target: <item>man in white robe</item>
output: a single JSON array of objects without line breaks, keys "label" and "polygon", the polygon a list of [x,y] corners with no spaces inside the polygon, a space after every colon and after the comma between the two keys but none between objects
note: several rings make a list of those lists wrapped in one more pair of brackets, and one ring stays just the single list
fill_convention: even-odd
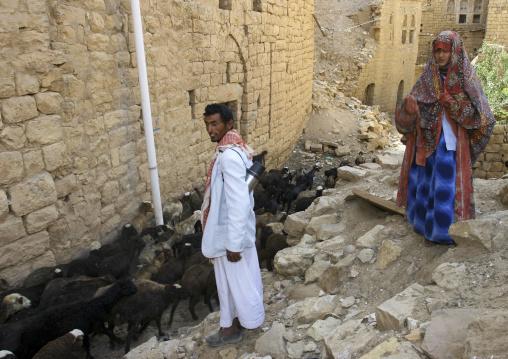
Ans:
[{"label": "man in white robe", "polygon": [[233,117],[230,109],[221,104],[212,104],[205,107],[204,121],[212,142],[218,142],[208,173],[202,209],[203,236],[202,253],[213,261],[221,313],[220,328],[204,338],[209,345],[216,346],[240,342],[247,329],[253,329],[263,325],[265,314],[263,304],[263,290],[257,254],[255,246],[255,215],[253,210],[254,200],[245,181],[246,169],[252,165],[252,157],[255,153],[241,138],[233,127]]}]

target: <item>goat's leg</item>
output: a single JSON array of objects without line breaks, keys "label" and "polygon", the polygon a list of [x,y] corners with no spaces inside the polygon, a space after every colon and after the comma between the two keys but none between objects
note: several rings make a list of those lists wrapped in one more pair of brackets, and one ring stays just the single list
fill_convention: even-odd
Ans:
[{"label": "goat's leg", "polygon": [[90,341],[89,334],[87,333],[85,333],[83,339],[83,347],[85,348],[86,352],[86,359],[94,359],[90,352]]},{"label": "goat's leg", "polygon": [[133,329],[134,331],[138,324],[134,325],[136,323],[130,322],[128,324],[128,332],[125,341],[125,353],[128,353],[130,350],[130,345]]},{"label": "goat's leg", "polygon": [[179,298],[176,298],[173,304],[171,311],[170,318],[168,324],[168,328],[170,328],[172,324],[174,313],[176,310],[177,306],[179,302]]},{"label": "goat's leg", "polygon": [[195,310],[194,309],[199,299],[199,296],[191,296],[190,300],[189,301],[189,310],[194,321],[198,319],[198,316],[195,314]]},{"label": "goat's leg", "polygon": [[166,334],[162,331],[161,326],[161,322],[162,312],[158,314],[156,318],[156,323],[159,333],[159,337],[161,338],[166,336]]}]

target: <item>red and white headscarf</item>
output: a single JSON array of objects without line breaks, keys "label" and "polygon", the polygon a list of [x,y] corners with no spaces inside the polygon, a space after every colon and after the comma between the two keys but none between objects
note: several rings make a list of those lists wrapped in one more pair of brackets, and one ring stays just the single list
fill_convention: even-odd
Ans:
[{"label": "red and white headscarf", "polygon": [[245,143],[240,136],[237,131],[233,129],[227,132],[215,148],[215,152],[208,170],[204,196],[203,197],[203,203],[201,208],[202,218],[201,220],[203,229],[204,230],[209,212],[210,208],[211,200],[211,176],[214,165],[218,156],[220,152],[224,152],[227,148],[238,147],[245,153],[250,160],[256,153],[252,148]]}]

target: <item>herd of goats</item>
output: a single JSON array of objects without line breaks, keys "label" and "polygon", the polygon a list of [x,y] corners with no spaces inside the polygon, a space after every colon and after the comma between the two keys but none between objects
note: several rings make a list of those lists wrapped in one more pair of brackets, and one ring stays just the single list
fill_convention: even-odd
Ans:
[{"label": "herd of goats", "polygon": [[[168,329],[172,324],[176,308],[182,299],[189,299],[189,310],[193,320],[198,320],[194,306],[204,295],[204,302],[212,312],[211,298],[218,301],[213,267],[200,251],[202,234],[200,222],[201,194],[196,187],[193,193],[186,193],[181,199],[167,204],[163,207],[165,225],[145,228],[140,233],[133,225],[125,224],[117,240],[94,249],[84,258],[75,259],[68,263],[52,267],[39,268],[26,277],[22,286],[10,287],[5,280],[0,279],[0,359],[93,358],[90,352],[90,336],[97,334],[106,334],[109,338],[111,348],[121,344],[128,353],[132,341],[137,339],[150,323],[156,321],[159,337],[166,337],[161,324],[162,314],[172,303]],[[266,264],[267,270],[273,270],[273,258],[278,251],[288,246],[282,225],[288,213],[307,209],[313,201],[322,194],[323,187],[334,187],[337,179],[337,167],[325,171],[325,184],[312,191],[320,165],[314,165],[311,169],[291,171],[287,168],[275,169],[264,174],[254,190],[255,212],[258,217],[256,228],[256,244],[260,265]],[[115,326],[127,323],[127,333],[124,339],[115,335]],[[266,151],[254,158],[263,164]]]}]

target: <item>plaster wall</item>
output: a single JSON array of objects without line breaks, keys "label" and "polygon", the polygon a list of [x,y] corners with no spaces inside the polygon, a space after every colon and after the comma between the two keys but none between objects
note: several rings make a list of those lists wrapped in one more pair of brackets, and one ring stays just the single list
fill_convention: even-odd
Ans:
[{"label": "plaster wall", "polygon": [[[142,201],[152,199],[141,112],[141,105],[130,4],[128,0],[6,0],[0,4],[0,275],[13,285],[37,267],[63,263],[88,252],[93,241],[106,242],[112,240],[124,224],[133,221],[140,224],[144,217],[139,211]],[[313,48],[313,0],[201,0],[192,2],[179,0],[141,0],[141,7],[149,87],[162,202],[179,197],[196,186],[204,185],[206,173],[214,148],[203,125],[202,114],[206,105],[213,102],[225,103],[233,109],[237,128],[244,139],[257,151],[268,150],[267,167],[277,166],[288,158],[308,120],[312,99]]]}]

